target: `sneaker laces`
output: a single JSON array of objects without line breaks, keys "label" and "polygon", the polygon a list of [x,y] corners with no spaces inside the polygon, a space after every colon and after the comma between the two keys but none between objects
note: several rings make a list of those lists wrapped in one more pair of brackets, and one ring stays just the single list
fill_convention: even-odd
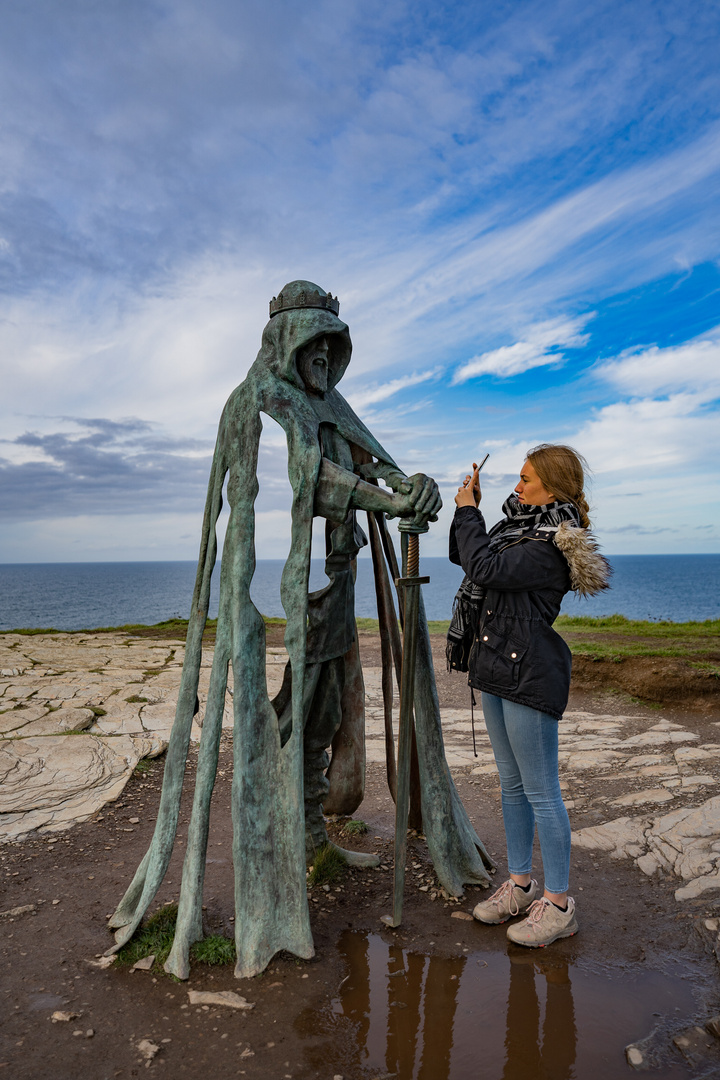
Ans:
[{"label": "sneaker laces", "polygon": [[551,902],[545,896],[534,901],[528,910],[527,917],[528,922],[535,924],[541,921],[545,912],[551,905]]},{"label": "sneaker laces", "polygon": [[[510,912],[513,916],[520,913],[520,909],[514,894],[515,883],[512,879],[508,879],[490,898],[490,902],[494,904],[499,909],[501,904],[508,898]],[[513,912],[513,904],[517,910]]]}]

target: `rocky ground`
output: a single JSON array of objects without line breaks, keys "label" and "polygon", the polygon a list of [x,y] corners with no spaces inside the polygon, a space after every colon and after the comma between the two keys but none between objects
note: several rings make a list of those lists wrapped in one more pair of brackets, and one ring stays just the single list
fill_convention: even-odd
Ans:
[{"label": "rocky ground", "polygon": [[[471,889],[459,904],[444,896],[435,881],[421,838],[413,839],[404,925],[399,931],[383,930],[378,916],[390,908],[393,809],[384,780],[378,639],[363,634],[361,648],[366,678],[368,780],[365,801],[356,815],[371,826],[366,837],[341,842],[379,851],[384,860],[378,871],[348,871],[340,883],[309,890],[317,957],[308,964],[281,956],[262,978],[236,984],[230,969],[195,964],[189,984],[176,984],[156,970],[133,972],[100,959],[110,940],[104,925],[149,843],[158,801],[164,748],[172,719],[183,654],[183,642],[114,634],[3,635],[0,641],[0,835],[4,877],[1,930],[5,943],[3,1048],[0,1063],[14,1077],[132,1076],[144,1067],[191,1077],[212,1066],[216,1076],[370,1077],[357,1046],[357,1031],[336,1003],[347,965],[337,944],[349,927],[449,961],[480,948],[506,955],[504,928],[485,928],[464,919],[481,893]],[[669,962],[684,964],[696,992],[694,1004],[635,1050],[635,1064],[676,1068],[672,1075],[713,1075],[720,1059],[703,1023],[720,1010],[720,990],[715,967],[720,908],[720,715],[716,695],[691,696],[695,708],[640,705],[623,692],[576,688],[560,729],[561,777],[574,831],[573,885],[581,920],[581,934],[542,953],[544,965],[608,965],[617,971],[664,970]],[[498,784],[482,719],[476,712],[477,759],[473,751],[466,685],[444,670],[443,640],[438,637],[436,666],[448,760],[470,815],[503,869],[503,853]],[[214,802],[206,896],[207,930],[232,936],[232,878],[229,812],[232,743],[227,730]],[[242,994],[254,1009],[195,1001],[188,992],[222,990]],[[268,683],[279,685],[285,653],[278,633],[269,637]],[[159,902],[176,899],[183,842],[179,842]]]}]

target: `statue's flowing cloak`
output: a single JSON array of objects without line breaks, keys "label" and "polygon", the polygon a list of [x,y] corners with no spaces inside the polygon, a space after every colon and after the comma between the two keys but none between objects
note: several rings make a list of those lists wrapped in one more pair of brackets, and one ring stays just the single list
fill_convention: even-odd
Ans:
[{"label": "statue's flowing cloak", "polygon": [[[202,937],[202,898],[211,796],[215,778],[230,664],[234,683],[234,769],[232,797],[237,963],[238,978],[261,972],[279,950],[307,958],[313,955],[306,888],[303,783],[303,699],[313,507],[321,459],[318,420],[295,364],[299,348],[320,336],[329,337],[329,388],[324,398],[342,438],[392,468],[398,468],[335,388],[350,360],[351,344],[347,326],[328,310],[307,307],[278,313],[265,327],[261,349],[244,382],[231,395],[223,411],[209,481],[200,552],[175,721],[169,741],[160,806],[152,842],[109,925],[117,929],[114,951],[130,940],[163,880],[173,849],[202,658],[202,638],[208,612],[211,577],[217,554],[216,528],[226,479],[230,513],[222,557],[216,641],[203,725],[174,944],[165,970],[187,978],[189,945]],[[291,546],[281,579],[281,598],[287,621],[285,640],[292,671],[292,732],[282,746],[277,716],[268,696],[265,673],[265,631],[263,619],[249,596],[255,566],[254,505],[258,490],[257,470],[262,412],[284,427],[288,448],[288,471],[293,494]],[[465,815],[445,762],[427,633],[419,648],[416,708],[425,829],[437,872],[448,890],[462,893],[462,882],[489,880],[483,864],[493,865]]]}]

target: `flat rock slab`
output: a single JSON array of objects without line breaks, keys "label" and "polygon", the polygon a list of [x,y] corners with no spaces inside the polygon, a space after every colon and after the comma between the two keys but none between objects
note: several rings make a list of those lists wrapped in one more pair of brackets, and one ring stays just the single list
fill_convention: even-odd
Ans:
[{"label": "flat rock slab", "polygon": [[0,740],[0,839],[20,841],[34,832],[57,831],[77,822],[87,820],[107,803],[118,797],[139,760],[151,754],[154,748],[151,740],[126,736],[103,738],[85,733],[69,735],[45,736]]},{"label": "flat rock slab", "polygon": [[680,901],[694,897],[707,890],[720,888],[720,797],[716,796],[698,807],[682,808],[658,817],[626,817],[575,832],[572,838],[573,844],[593,850],[605,851],[615,858],[633,858],[640,869],[650,876],[661,870],[675,875],[687,883],[676,890],[675,897]]},{"label": "flat rock slab", "polygon": [[655,788],[646,790],[634,792],[624,795],[613,801],[613,806],[625,807],[650,803],[664,803],[672,801],[674,796],[667,788]]},{"label": "flat rock slab", "polygon": [[189,990],[188,995],[190,1005],[223,1006],[241,1010],[250,1010],[255,1007],[255,1003],[249,1003],[246,998],[233,991],[197,991]]}]

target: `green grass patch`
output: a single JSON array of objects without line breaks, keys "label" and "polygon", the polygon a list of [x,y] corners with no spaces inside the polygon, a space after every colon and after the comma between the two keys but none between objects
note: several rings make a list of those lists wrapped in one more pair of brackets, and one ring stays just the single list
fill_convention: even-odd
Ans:
[{"label": "green grass patch", "polygon": [[106,710],[99,706],[88,706],[93,713],[97,717],[101,717],[107,715],[107,710]]},{"label": "green grass patch", "polygon": [[363,821],[356,819],[350,819],[349,821],[345,822],[341,829],[342,833],[348,836],[360,836],[366,834],[369,830],[368,824]]},{"label": "green grass patch", "polygon": [[148,774],[152,769],[152,765],[149,759],[145,758],[139,760],[133,771],[134,774],[143,775]]},{"label": "green grass patch", "polygon": [[637,636],[676,638],[720,638],[720,619],[714,620],[681,622],[638,620],[631,620],[622,615],[615,614],[610,616],[596,617],[560,615],[553,625],[559,631],[587,631],[595,633],[610,632],[616,634],[625,634]]},{"label": "green grass patch", "polygon": [[312,886],[330,884],[341,879],[344,875],[347,866],[346,861],[339,849],[330,844],[324,844],[315,854],[314,861],[307,877],[308,884]]},{"label": "green grass patch", "polygon": [[128,698],[124,700],[128,703],[147,703],[148,698],[134,694]]},{"label": "green grass patch", "polygon": [[678,623],[628,619],[620,614],[603,617],[559,616],[554,625],[566,640],[573,654],[599,660],[618,662],[634,657],[714,660],[720,645],[720,620]]},{"label": "green grass patch", "polygon": [[573,655],[589,657],[593,659],[618,662],[631,657],[666,657],[687,659],[691,655],[697,654],[697,644],[683,644],[663,646],[654,646],[650,644],[639,642],[618,642],[606,643],[594,641],[570,641],[569,644]]},{"label": "green grass patch", "polygon": [[151,916],[128,943],[119,950],[117,964],[124,967],[132,966],[139,960],[154,954],[156,966],[162,967],[170,952],[173,942],[178,909],[176,904],[169,904],[160,909]]},{"label": "green grass patch", "polygon": [[235,942],[220,935],[211,935],[193,944],[190,952],[191,958],[198,962],[210,965],[222,965],[234,963],[236,958]]},{"label": "green grass patch", "polygon": [[695,669],[705,674],[711,675],[717,678],[720,678],[720,665],[715,663],[699,661],[693,662],[691,661],[690,666]]},{"label": "green grass patch", "polygon": [[[172,948],[177,918],[177,904],[169,904],[157,911],[146,921],[133,938],[118,953],[117,965],[124,967],[131,967],[139,960],[150,955],[156,956],[153,970],[161,970]],[[221,965],[234,963],[236,954],[234,941],[219,935],[211,935],[193,944],[190,951],[191,960],[211,965]]]}]

